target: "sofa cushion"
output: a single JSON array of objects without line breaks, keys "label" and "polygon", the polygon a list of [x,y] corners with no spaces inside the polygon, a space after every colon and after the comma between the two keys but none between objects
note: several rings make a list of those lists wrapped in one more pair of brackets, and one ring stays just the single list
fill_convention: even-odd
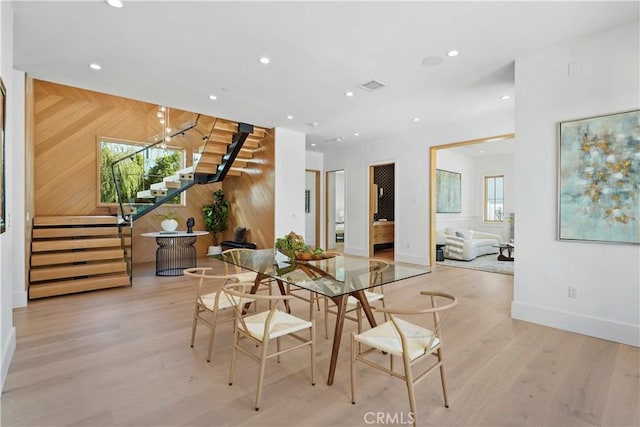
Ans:
[{"label": "sofa cushion", "polygon": [[494,239],[473,239],[470,241],[466,243],[470,245],[470,247],[473,249],[485,246],[497,245],[498,241]]},{"label": "sofa cushion", "polygon": [[455,232],[455,236],[460,237],[466,240],[470,240],[473,239],[473,231],[471,230],[459,230]]}]

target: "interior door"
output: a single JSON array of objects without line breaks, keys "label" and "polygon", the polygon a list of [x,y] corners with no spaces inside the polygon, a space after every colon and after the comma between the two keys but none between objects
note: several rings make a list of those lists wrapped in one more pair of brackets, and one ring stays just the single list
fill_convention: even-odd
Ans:
[{"label": "interior door", "polygon": [[320,246],[320,194],[320,171],[306,170],[305,177],[305,242],[310,245],[315,246]]},{"label": "interior door", "polygon": [[326,213],[325,211],[326,225],[325,248],[329,250],[339,250],[343,248],[346,232],[345,197],[345,177],[344,170],[337,170],[326,172]]}]

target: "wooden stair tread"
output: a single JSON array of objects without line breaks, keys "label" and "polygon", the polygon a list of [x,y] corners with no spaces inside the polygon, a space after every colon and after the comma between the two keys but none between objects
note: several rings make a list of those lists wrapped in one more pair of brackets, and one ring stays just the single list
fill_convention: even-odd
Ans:
[{"label": "wooden stair tread", "polygon": [[89,225],[117,225],[117,217],[113,216],[37,216],[33,218],[33,226],[52,226]]},{"label": "wooden stair tread", "polygon": [[45,228],[33,228],[33,238],[46,238],[77,237],[104,236],[118,236],[118,228],[114,226],[115,227],[91,227],[73,228],[67,227]]},{"label": "wooden stair tread", "polygon": [[[215,165],[203,164],[198,166],[198,173],[215,174],[218,172],[217,167],[219,165]],[[241,175],[241,171],[234,171],[230,170],[227,174],[227,175],[234,176],[239,176]]]},{"label": "wooden stair tread", "polygon": [[94,261],[99,261],[113,259],[123,259],[124,254],[123,249],[119,248],[114,249],[73,251],[74,252],[52,252],[33,254],[31,257],[31,267],[60,264]]},{"label": "wooden stair tread", "polygon": [[115,273],[126,272],[126,264],[123,260],[111,262],[89,262],[85,264],[71,264],[55,266],[37,267],[31,269],[30,276],[30,281],[33,282],[82,276],[89,276],[110,273]]},{"label": "wooden stair tread", "polygon": [[79,279],[57,281],[53,282],[34,284],[30,284],[29,289],[29,298],[33,299],[80,292],[117,287],[128,286],[131,284],[129,276],[126,274],[118,273]]},{"label": "wooden stair tread", "polygon": [[113,238],[79,239],[57,240],[35,241],[32,242],[32,252],[57,251],[79,249],[101,248],[110,247],[121,247],[121,242],[120,238]]}]

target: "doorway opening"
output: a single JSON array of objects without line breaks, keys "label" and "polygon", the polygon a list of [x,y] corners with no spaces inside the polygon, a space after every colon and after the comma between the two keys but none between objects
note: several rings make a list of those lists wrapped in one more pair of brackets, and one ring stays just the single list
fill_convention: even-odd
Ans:
[{"label": "doorway opening", "polygon": [[326,208],[325,215],[325,249],[339,252],[343,252],[347,229],[345,207],[345,194],[346,186],[344,170],[326,171],[326,197],[325,204]]},{"label": "doorway opening", "polygon": [[[459,224],[463,228],[473,228],[473,223],[484,225],[481,212],[478,216],[473,212],[465,212],[464,206],[461,213],[438,213],[436,209],[437,204],[437,188],[436,184],[437,180],[436,175],[438,169],[444,169],[456,172],[456,168],[449,165],[443,165],[438,160],[438,152],[442,150],[453,149],[465,149],[465,147],[477,153],[480,151],[480,144],[493,145],[497,146],[508,140],[514,141],[515,135],[514,133],[500,135],[434,146],[430,147],[430,175],[429,198],[430,203],[429,230],[430,235],[429,240],[429,251],[430,265],[435,265],[437,259],[442,260],[443,252],[444,242],[437,242],[437,230],[442,229],[446,225],[453,223]],[[465,189],[465,178],[463,173],[462,182],[462,188]],[[467,188],[467,193],[473,192],[472,188]],[[483,197],[483,190],[479,190],[480,197]],[[462,201],[465,202],[465,195],[463,190]],[[482,205],[474,206],[477,209],[481,209]],[[489,154],[490,150],[486,150],[485,154]]]},{"label": "doorway opening", "polygon": [[390,260],[394,260],[395,256],[395,163],[388,163],[387,164],[371,165],[369,172],[369,192],[370,196],[369,219],[370,228],[369,237],[369,253],[370,257],[382,258]]}]

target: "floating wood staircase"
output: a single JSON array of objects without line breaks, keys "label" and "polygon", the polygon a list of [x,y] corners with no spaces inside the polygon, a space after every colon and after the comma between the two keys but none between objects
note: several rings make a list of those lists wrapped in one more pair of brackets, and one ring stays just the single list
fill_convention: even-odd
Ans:
[{"label": "floating wood staircase", "polygon": [[32,236],[29,287],[29,298],[32,299],[99,289],[131,285],[128,263],[130,256],[130,235],[123,237],[116,217],[108,216],[47,216],[34,218]]},{"label": "floating wood staircase", "polygon": [[[260,149],[260,142],[266,135],[265,129],[222,119],[200,116],[196,125],[192,128],[202,136],[203,143],[197,150],[200,155],[199,160],[194,165],[177,171],[174,175],[165,177],[159,182],[151,184],[150,188],[138,192],[136,196],[140,199],[154,199],[171,198],[195,184],[194,180],[202,184],[222,181],[225,176],[241,176],[248,166],[256,150]],[[240,147],[237,151],[233,149],[236,139],[243,134],[247,136],[238,143]],[[224,167],[225,172],[221,173]]]}]

